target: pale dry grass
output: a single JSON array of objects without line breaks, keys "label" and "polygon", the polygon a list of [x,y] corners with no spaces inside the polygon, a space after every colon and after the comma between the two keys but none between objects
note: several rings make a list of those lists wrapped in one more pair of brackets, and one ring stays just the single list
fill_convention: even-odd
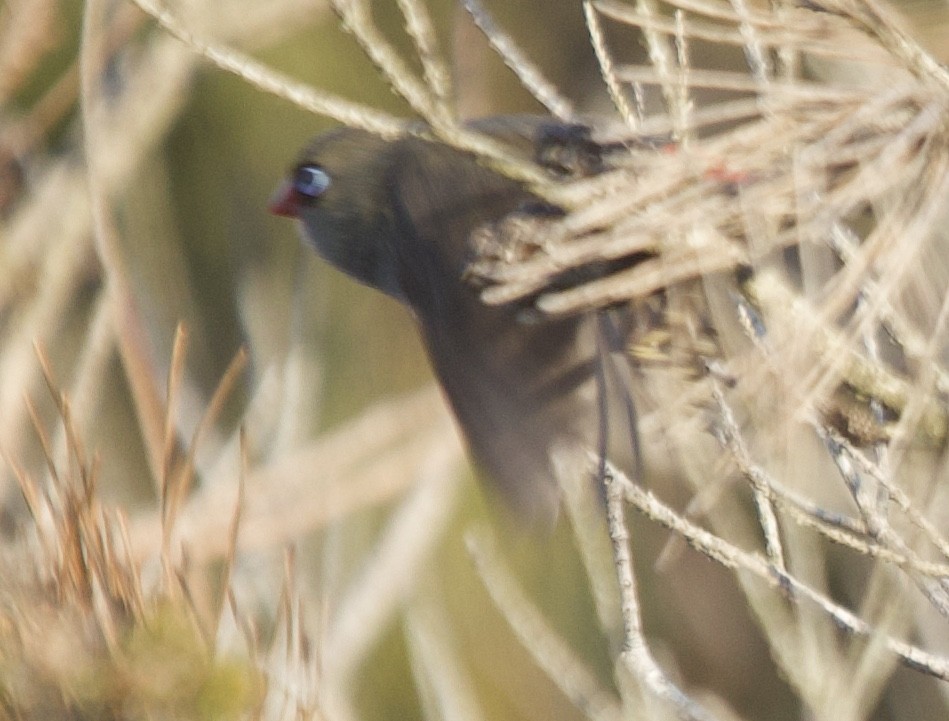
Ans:
[{"label": "pale dry grass", "polygon": [[[5,219],[0,260],[0,480],[17,478],[31,518],[4,553],[0,708],[12,718],[110,714],[115,717],[359,718],[358,691],[382,664],[373,655],[395,620],[402,621],[412,680],[427,718],[491,718],[492,700],[473,676],[438,593],[429,589],[433,560],[456,518],[458,448],[436,394],[427,390],[381,406],[313,440],[289,411],[306,371],[292,359],[259,373],[243,414],[244,435],[216,422],[228,390],[239,379],[241,358],[203,402],[183,360],[185,343],[154,323],[160,308],[175,316],[182,299],[141,297],[123,239],[122,200],[183,108],[194,69],[203,59],[307,110],[385,135],[419,131],[477,155],[571,212],[517,236],[518,252],[487,255],[473,266],[488,303],[529,302],[543,315],[600,312],[623,304],[639,319],[622,365],[638,408],[648,475],[607,474],[609,538],[582,498],[569,498],[568,511],[593,597],[590,624],[610,651],[611,674],[597,673],[522,587],[488,529],[473,529],[467,545],[496,609],[564,700],[555,713],[591,718],[741,718],[717,688],[688,684],[686,651],[656,641],[647,597],[655,578],[693,549],[722,568],[756,621],[774,666],[765,673],[784,679],[801,712],[812,718],[859,719],[920,713],[894,687],[922,683],[930,705],[945,705],[949,605],[946,477],[946,200],[949,195],[949,73],[915,42],[889,7],[877,2],[757,3],[687,0],[583,3],[587,27],[616,118],[594,135],[628,143],[600,176],[563,180],[462,124],[452,107],[453,82],[432,21],[421,2],[399,2],[416,57],[409,63],[377,28],[366,2],[338,0],[330,4],[393,89],[428,128],[292,80],[240,51],[277,39],[306,4],[230,2],[214,11],[135,0],[160,26],[133,43],[143,19],[130,5],[85,4],[80,56],[26,117],[4,127],[5,149],[22,156],[81,95],[81,153],[45,157],[25,197]],[[120,357],[160,509],[113,513],[96,496],[97,471],[80,438],[97,419],[114,357]],[[575,119],[576,110],[477,2],[466,6],[525,86],[556,118]],[[22,17],[46,18],[46,2],[23,0],[0,27],[0,93],[9,97],[36,64],[39,44],[23,42]],[[300,588],[294,553],[275,568],[272,553],[312,533],[323,538],[318,586]],[[671,532],[660,562],[630,556],[657,525]],[[55,403],[44,402],[40,342],[62,371],[64,395],[46,370]],[[165,687],[138,684],[167,653],[179,671]],[[216,683],[231,689],[227,703],[211,711],[195,710]],[[365,513],[385,501],[395,507],[366,538]],[[618,59],[618,37],[646,52],[642,64]],[[634,258],[611,273],[585,273],[590,263]],[[708,48],[731,48],[739,59],[723,69]],[[116,53],[126,46],[119,89],[109,84]],[[729,608],[719,605],[702,628],[725,624]],[[545,707],[532,685],[520,706]],[[694,603],[719,589],[691,587]],[[258,618],[274,626],[262,642]],[[572,268],[584,282],[560,282]],[[39,21],[30,30],[53,43]],[[740,666],[724,647],[718,660]],[[906,682],[899,663],[919,674]]]}]

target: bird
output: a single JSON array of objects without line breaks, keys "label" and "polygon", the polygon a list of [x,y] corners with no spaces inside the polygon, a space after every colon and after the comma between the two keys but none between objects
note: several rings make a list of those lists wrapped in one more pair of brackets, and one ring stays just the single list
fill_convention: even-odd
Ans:
[{"label": "bird", "polygon": [[[596,321],[589,316],[527,321],[523,303],[489,307],[481,301],[479,289],[466,278],[466,269],[476,255],[474,231],[517,213],[556,214],[560,210],[541,200],[523,184],[488,167],[475,156],[438,141],[410,134],[391,140],[345,125],[315,137],[303,150],[270,201],[270,212],[297,219],[304,241],[333,267],[403,303],[414,317],[433,370],[460,427],[475,466],[521,520],[548,526],[558,515],[562,482],[573,482],[602,438],[597,379],[599,360]],[[587,132],[566,132],[542,119],[518,117],[480,121],[473,127],[519,144],[537,157],[554,158],[554,173],[564,173],[563,159],[579,155],[564,148],[576,142],[584,169],[598,164]]]}]

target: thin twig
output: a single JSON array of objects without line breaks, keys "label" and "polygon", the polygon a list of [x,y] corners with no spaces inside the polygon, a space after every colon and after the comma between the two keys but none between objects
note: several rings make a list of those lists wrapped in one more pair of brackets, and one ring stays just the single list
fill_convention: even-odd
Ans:
[{"label": "thin twig", "polygon": [[204,39],[194,33],[175,15],[151,0],[130,0],[146,13],[155,19],[164,29],[214,65],[241,78],[248,83],[269,94],[282,98],[307,111],[333,118],[347,125],[365,130],[387,138],[396,138],[406,133],[405,121],[371,107],[359,104],[299,82],[255,60],[247,55]]},{"label": "thin twig", "polygon": [[596,55],[601,74],[614,105],[629,128],[634,131],[639,127],[639,119],[637,114],[633,112],[628,100],[617,76],[616,67],[606,41],[600,20],[598,7],[590,0],[584,0],[583,5],[586,23],[592,46]]},{"label": "thin twig", "polygon": [[717,717],[698,704],[678,687],[658,664],[652,654],[644,633],[635,574],[629,549],[629,533],[625,518],[622,487],[616,481],[609,469],[606,477],[607,511],[617,577],[619,582],[624,623],[625,646],[621,657],[631,675],[642,683],[659,698],[673,705],[681,718],[697,721],[713,721]]},{"label": "thin twig", "polygon": [[480,0],[463,0],[465,8],[479,28],[485,35],[492,47],[506,64],[516,75],[524,87],[555,117],[569,121],[575,119],[575,112],[572,103],[562,95],[559,91],[527,57],[516,42],[500,29],[482,5]]},{"label": "thin twig", "polygon": [[684,538],[691,546],[709,558],[732,570],[748,572],[776,590],[787,590],[787,597],[805,599],[816,605],[839,628],[857,636],[878,639],[907,666],[943,680],[949,680],[949,658],[928,652],[921,648],[884,634],[858,617],[852,612],[829,599],[789,574],[781,573],[762,558],[742,550],[725,540],[683,518],[652,494],[633,483],[615,468],[610,468],[616,480],[620,483],[625,499],[649,518]]}]

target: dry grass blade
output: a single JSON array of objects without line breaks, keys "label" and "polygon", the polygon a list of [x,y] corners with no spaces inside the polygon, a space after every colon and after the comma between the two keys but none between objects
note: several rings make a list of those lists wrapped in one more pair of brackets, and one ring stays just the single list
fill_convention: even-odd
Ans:
[{"label": "dry grass blade", "polygon": [[[398,0],[394,15],[366,0],[333,0],[332,6],[385,83],[422,123],[293,80],[241,51],[250,48],[287,63],[315,57],[289,34],[320,17],[312,0],[183,2],[90,0],[84,5],[79,52],[63,59],[70,33],[50,0],[19,0],[0,14],[0,354],[0,444],[3,476],[18,481],[23,502],[4,506],[0,604],[0,714],[17,718],[208,717],[369,719],[391,713],[395,695],[434,718],[504,717],[491,673],[517,684],[494,640],[521,644],[563,695],[543,702],[584,718],[755,718],[769,678],[780,688],[774,711],[859,721],[882,714],[906,715],[905,678],[928,706],[939,707],[949,665],[944,639],[948,614],[949,266],[946,199],[949,195],[949,71],[922,49],[883,1],[584,0],[575,30],[595,61],[619,119],[587,117],[528,59],[513,21],[501,30],[478,0],[464,6],[526,89],[561,121],[583,117],[602,152],[603,172],[589,177],[556,176],[532,157],[460,123],[451,101],[466,78],[451,76],[436,22],[444,9],[426,0]],[[478,573],[507,624],[456,646],[453,623],[478,618],[464,583],[477,583],[456,543],[458,485],[447,481],[462,453],[435,390],[429,389],[371,407],[353,420],[308,417],[288,431],[287,417],[333,405],[289,382],[280,357],[257,347],[246,297],[222,334],[228,354],[244,329],[256,348],[247,378],[243,353],[234,358],[207,404],[198,402],[228,358],[207,352],[198,295],[170,308],[142,277],[139,238],[161,216],[151,251],[190,237],[182,200],[187,162],[214,178],[247,177],[221,207],[200,202],[207,215],[229,216],[228,242],[251,233],[238,205],[254,183],[242,157],[259,153],[230,116],[206,147],[179,152],[191,122],[178,122],[201,60],[302,109],[390,138],[412,133],[474,155],[565,212],[485,229],[497,243],[467,269],[489,303],[517,304],[532,321],[608,311],[629,335],[609,350],[628,372],[621,384],[648,456],[634,481],[612,469],[607,503],[564,494],[573,532],[566,553],[537,552],[542,594],[564,579],[581,601],[549,597],[535,604],[489,542],[472,542]],[[266,376],[222,454],[213,439],[230,389]],[[332,382],[337,331],[322,328],[296,347]],[[145,465],[160,486],[160,509],[111,510],[107,501],[142,503]],[[684,551],[653,575],[651,554],[671,536]],[[272,558],[296,543],[320,557],[320,569],[287,551],[282,574]],[[188,247],[165,277],[201,275]],[[340,424],[302,446],[299,429],[325,422]],[[213,73],[197,78],[210,104],[222,103]],[[308,606],[323,598],[318,636],[308,634]],[[280,253],[254,246],[252,275]],[[171,340],[178,317],[188,318],[192,348],[186,365],[184,328]],[[110,456],[133,444],[125,465],[110,476]],[[204,705],[212,688],[227,697],[220,713]],[[117,352],[124,378],[108,377]]]},{"label": "dry grass blade", "polygon": [[398,4],[406,22],[406,30],[414,42],[418,57],[422,65],[426,84],[431,89],[438,107],[451,116],[452,83],[449,69],[439,49],[434,27],[422,0],[398,0]]},{"label": "dry grass blade", "polygon": [[531,654],[535,661],[567,697],[576,708],[584,711],[588,718],[600,721],[614,721],[623,717],[619,704],[601,685],[592,673],[574,653],[562,638],[547,623],[543,616],[517,584],[511,573],[506,569],[492,540],[485,532],[468,534],[467,546],[480,576],[494,603],[503,614],[520,641]]},{"label": "dry grass blade", "polygon": [[[745,17],[746,24],[753,23],[757,43],[766,47],[792,52],[803,51],[821,57],[857,60],[895,67],[898,63],[893,59],[875,52],[864,36],[846,26],[836,27],[829,33],[826,25],[812,13],[801,11],[782,21],[771,15]],[[676,10],[693,13],[685,29],[685,38],[708,41],[721,45],[745,48],[745,39],[738,24],[739,18],[732,13],[721,17],[709,16],[701,12],[717,5],[708,2],[690,3],[675,2]],[[675,22],[664,16],[649,15],[630,5],[609,0],[595,0],[594,6],[605,16],[631,26],[649,30],[670,37],[675,37],[677,31]],[[721,22],[709,22],[703,19],[696,19],[696,14],[700,18],[710,17]]]},{"label": "dry grass blade", "polygon": [[[43,349],[38,344],[35,348],[38,361],[50,396],[54,402],[65,432],[67,448],[71,458],[75,459],[81,479],[85,485],[89,480],[88,465],[86,456],[83,446],[76,428],[72,421],[70,404],[65,394],[58,390],[59,387],[48,357]],[[37,430],[38,434],[42,441],[44,452],[47,456],[47,464],[51,467],[55,465],[55,461],[47,435],[45,431]],[[31,416],[37,424],[38,419],[30,402]],[[53,478],[57,477],[54,471]]]},{"label": "dry grass blade", "polygon": [[393,89],[423,118],[431,125],[436,126],[450,120],[443,107],[433,93],[407,66],[390,43],[381,35],[372,20],[370,9],[365,0],[332,0],[332,7],[342,20],[343,26],[353,34],[367,55],[386,78]]},{"label": "dry grass blade", "polygon": [[418,599],[407,611],[405,625],[414,679],[428,718],[440,718],[446,721],[475,721],[486,718],[480,706],[469,675],[463,667],[457,650],[454,646],[450,619],[433,599]]},{"label": "dry grass blade", "polygon": [[[133,705],[149,716],[171,708],[186,717],[209,713],[215,718],[228,718],[258,708],[264,700],[261,669],[223,651],[215,653],[215,638],[220,612],[205,624],[194,582],[196,569],[189,567],[186,555],[178,562],[164,556],[164,582],[157,587],[143,581],[142,563],[135,561],[125,515],[108,510],[97,496],[97,459],[88,460],[70,420],[68,398],[59,391],[47,366],[48,387],[62,414],[68,455],[64,462],[49,456],[51,486],[43,491],[24,473],[21,487],[33,515],[0,559],[5,579],[0,629],[0,668],[8,695],[3,708],[17,718],[101,718],[108,710]],[[229,689],[228,698],[218,698],[213,691],[221,685]],[[227,597],[228,574],[222,596]]]},{"label": "dry grass blade", "polygon": [[148,0],[132,0],[139,8],[158,22],[171,34],[207,60],[223,70],[230,72],[263,91],[286,100],[311,112],[334,118],[348,125],[361,128],[384,137],[396,137],[405,133],[404,121],[370,107],[358,104],[300,83],[239,52],[203,39],[188,29],[186,25],[171,12]]},{"label": "dry grass blade", "polygon": [[247,352],[241,349],[235,356],[219,382],[211,399],[194,432],[185,457],[177,467],[171,468],[172,472],[166,481],[162,494],[163,502],[163,526],[165,533],[169,534],[174,526],[183,503],[190,493],[195,471],[195,457],[202,439],[216,423],[225,401],[234,388],[247,363]]},{"label": "dry grass blade", "polygon": [[575,111],[572,102],[563,96],[552,82],[546,79],[540,69],[526,57],[516,42],[501,30],[487,11],[478,0],[463,0],[465,9],[505,63],[516,75],[526,89],[554,116],[560,119],[569,121],[575,118]]},{"label": "dry grass blade", "polygon": [[49,473],[55,484],[59,482],[58,473],[52,444],[38,413],[35,405],[31,399],[26,398],[25,401],[33,428],[40,442]]},{"label": "dry grass blade", "polygon": [[[223,568],[221,569],[220,586],[225,589],[230,587],[238,554],[237,550],[241,516],[245,501],[246,476],[248,465],[246,433],[242,427],[240,435],[241,470],[238,479],[238,490],[228,534],[228,544],[223,556]],[[212,637],[217,636],[228,599],[227,593],[220,596],[220,602],[212,618],[213,627],[211,631]]]},{"label": "dry grass blade", "polygon": [[[187,334],[183,326],[179,324],[173,346],[173,351],[168,374],[166,404],[166,416],[164,427],[161,475],[159,479],[161,492],[162,524],[166,532],[171,532],[178,507],[186,494],[186,489],[179,489],[179,480],[183,477],[180,471],[178,453],[178,439],[176,430],[177,402],[184,374]],[[170,540],[167,535],[163,541],[166,547]]]},{"label": "dry grass blade", "polygon": [[[737,466],[759,495],[771,502],[777,503],[781,510],[788,513],[796,522],[813,528],[831,540],[871,557],[880,558],[923,574],[939,578],[949,576],[949,565],[923,561],[915,552],[907,555],[868,541],[869,531],[865,522],[829,513],[822,507],[790,491],[754,462],[735,417],[734,411],[727,402],[720,386],[712,391],[718,407],[720,424],[716,425],[716,432]],[[842,453],[846,448],[849,460],[857,467],[856,458],[859,454],[841,438],[836,437],[833,442],[839,445]],[[945,542],[929,524],[932,542],[941,549]],[[922,522],[919,512],[911,508],[902,509],[917,522]],[[773,526],[776,519],[769,520],[771,534],[778,529]],[[770,561],[780,568],[773,557]],[[830,436],[824,429],[825,436],[830,440]],[[868,468],[866,462],[861,467]]]},{"label": "dry grass blade", "polygon": [[785,589],[794,597],[814,604],[831,619],[838,628],[858,636],[877,636],[889,651],[897,655],[905,665],[944,680],[949,680],[949,658],[928,652],[919,647],[892,637],[877,635],[879,630],[862,620],[853,613],[823,596],[790,575],[782,574],[758,556],[744,551],[682,517],[652,494],[633,483],[618,470],[613,467],[610,472],[614,483],[619,483],[625,500],[650,518],[680,535],[694,548],[726,567],[749,572],[760,581],[774,588]]},{"label": "dry grass blade", "polygon": [[[265,549],[286,544],[308,531],[322,529],[349,516],[401,496],[417,480],[418,470],[429,459],[448,452],[455,460],[462,454],[459,443],[434,387],[381,404],[312,443],[253,470],[248,479],[239,543],[242,549]],[[198,562],[223,557],[227,550],[228,518],[219,511],[235,504],[234,485],[223,482],[206,485],[189,499],[176,520],[176,534],[189,548]],[[143,556],[156,552],[162,536],[160,521],[150,512],[137,517],[132,533],[135,549]]]},{"label": "dry grass blade", "polygon": [[160,478],[162,455],[162,422],[165,416],[154,381],[154,375],[143,332],[144,322],[140,315],[111,215],[110,196],[112,192],[110,172],[100,164],[100,159],[108,156],[102,131],[106,114],[100,84],[109,33],[109,29],[103,16],[104,4],[95,0],[85,5],[82,29],[82,48],[80,56],[80,82],[87,167],[86,181],[89,189],[94,242],[97,255],[107,275],[107,291],[116,321],[118,342],[127,377],[132,388],[136,411],[143,431],[154,477]]},{"label": "dry grass blade", "polygon": [[[885,489],[890,499],[901,512],[905,513],[913,525],[922,530],[927,539],[944,559],[949,559],[949,544],[944,534],[920,509],[916,508],[913,502],[900,487],[894,484],[877,464],[869,460],[864,453],[855,448],[847,439],[831,429],[820,427],[819,432],[822,438],[830,445],[836,448],[841,458],[834,459],[839,463],[848,463],[860,473],[865,474]],[[941,577],[946,575],[945,570],[938,566],[932,569],[932,576]],[[929,573],[924,566],[917,569],[925,573]]]},{"label": "dry grass blade", "polygon": [[403,502],[389,521],[374,549],[367,557],[364,566],[341,600],[334,621],[327,631],[324,641],[325,672],[335,686],[345,689],[356,670],[399,606],[407,601],[413,593],[413,580],[446,531],[457,501],[458,489],[451,472],[454,458],[450,448],[435,450],[427,460],[417,487]]},{"label": "dry grass blade", "polygon": [[[861,393],[879,400],[889,408],[902,413],[915,392],[911,381],[866,358],[851,343],[832,328],[822,323],[815,310],[808,307],[806,300],[793,293],[779,278],[763,274],[748,283],[749,296],[760,302],[760,307],[765,308],[770,319],[785,314],[792,315],[777,324],[795,328],[797,333],[806,333],[809,340],[809,347],[820,370],[820,381],[832,385],[834,375]],[[946,407],[931,397],[919,409],[919,426],[916,432],[928,443],[939,443],[945,438],[949,420]],[[802,409],[812,409],[815,405],[805,395],[801,401]],[[807,384],[801,386],[807,391]],[[812,392],[816,397],[820,392]]]},{"label": "dry grass blade", "polygon": [[616,73],[616,65],[607,46],[605,37],[599,17],[599,11],[596,5],[589,0],[585,0],[583,6],[587,26],[603,79],[614,105],[629,128],[635,131],[639,126],[644,109],[640,104],[634,113],[623,88],[620,83]]},{"label": "dry grass blade", "polygon": [[291,548],[285,552],[283,559],[283,577],[275,636],[267,662],[271,686],[261,708],[263,718],[270,719],[301,718],[322,718],[326,716],[320,692],[319,656],[316,651],[319,647],[307,633],[304,626],[303,599],[300,594],[295,551]]}]

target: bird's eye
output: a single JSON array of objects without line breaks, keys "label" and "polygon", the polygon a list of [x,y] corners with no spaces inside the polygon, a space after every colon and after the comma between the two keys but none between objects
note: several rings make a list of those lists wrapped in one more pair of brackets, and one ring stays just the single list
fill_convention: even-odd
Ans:
[{"label": "bird's eye", "polygon": [[312,164],[301,164],[294,172],[292,184],[295,191],[306,198],[315,199],[321,196],[327,189],[331,183],[330,177],[325,170],[318,165]]}]

